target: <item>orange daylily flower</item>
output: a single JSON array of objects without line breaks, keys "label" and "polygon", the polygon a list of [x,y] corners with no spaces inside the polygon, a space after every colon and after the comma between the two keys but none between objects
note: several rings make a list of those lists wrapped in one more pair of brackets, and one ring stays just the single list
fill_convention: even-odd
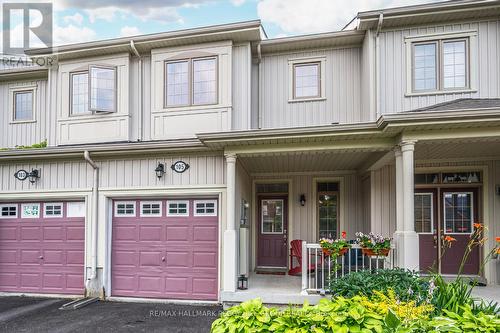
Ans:
[{"label": "orange daylily flower", "polygon": [[474,228],[479,229],[480,229],[484,226],[480,223],[475,223],[473,224]]},{"label": "orange daylily flower", "polygon": [[452,242],[456,241],[456,239],[450,236],[447,236],[443,239],[447,242]]},{"label": "orange daylily flower", "polygon": [[496,242],[500,242],[500,237],[497,237],[495,238]]},{"label": "orange daylily flower", "polygon": [[496,250],[496,254],[500,255],[500,248],[497,248]]},{"label": "orange daylily flower", "polygon": [[341,235],[342,237],[342,239],[346,239],[347,234],[346,231],[342,231]]}]

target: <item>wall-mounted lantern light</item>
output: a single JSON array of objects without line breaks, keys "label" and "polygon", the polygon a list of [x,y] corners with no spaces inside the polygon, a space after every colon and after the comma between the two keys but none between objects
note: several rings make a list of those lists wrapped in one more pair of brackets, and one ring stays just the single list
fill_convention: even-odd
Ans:
[{"label": "wall-mounted lantern light", "polygon": [[158,178],[158,179],[162,178],[162,177],[165,173],[165,168],[164,164],[160,163],[159,163],[155,170],[156,175]]},{"label": "wall-mounted lantern light", "polygon": [[238,277],[238,289],[241,290],[247,290],[248,288],[248,278],[243,274]]},{"label": "wall-mounted lantern light", "polygon": [[300,197],[300,202],[301,206],[305,206],[306,200],[305,194],[301,194]]},{"label": "wall-mounted lantern light", "polygon": [[35,169],[32,169],[28,176],[30,183],[33,184],[40,178],[40,174],[39,170]]}]

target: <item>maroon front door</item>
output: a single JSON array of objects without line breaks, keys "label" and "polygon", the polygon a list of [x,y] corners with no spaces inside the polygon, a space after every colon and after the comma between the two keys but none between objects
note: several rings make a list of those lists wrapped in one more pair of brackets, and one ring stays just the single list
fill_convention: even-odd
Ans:
[{"label": "maroon front door", "polygon": [[288,229],[287,206],[287,196],[261,196],[258,200],[259,204],[258,221],[258,245],[257,249],[258,255],[257,266],[263,267],[287,268],[288,238],[287,229]]},{"label": "maroon front door", "polygon": [[[419,189],[415,191],[415,230],[419,235],[420,257],[420,269],[425,272],[430,271],[453,275],[459,273],[469,275],[477,275],[479,271],[480,251],[476,246],[471,253],[460,272],[460,266],[471,235],[474,230],[474,222],[478,221],[479,201],[477,188],[436,188],[431,189]],[[447,235],[457,240],[451,243],[451,247],[444,246],[443,240]]]}]

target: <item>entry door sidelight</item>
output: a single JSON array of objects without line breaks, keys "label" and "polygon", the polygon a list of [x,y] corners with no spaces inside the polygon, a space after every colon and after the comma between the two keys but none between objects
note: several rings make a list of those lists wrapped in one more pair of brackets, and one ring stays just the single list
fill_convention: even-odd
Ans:
[{"label": "entry door sidelight", "polygon": [[[442,191],[441,199],[442,209],[441,232],[441,237],[451,236],[457,240],[451,244],[451,248],[443,248],[444,253],[441,264],[441,273],[446,274],[455,274],[459,273],[460,265],[466,249],[467,245],[474,230],[474,224],[478,217],[478,193],[477,189],[448,189]],[[478,247],[475,247],[464,265],[462,274],[477,275],[479,272],[479,257],[480,255]]]},{"label": "entry door sidelight", "polygon": [[274,267],[287,268],[288,235],[287,202],[287,197],[260,197],[259,202],[258,237],[258,256],[257,265],[261,267]]}]

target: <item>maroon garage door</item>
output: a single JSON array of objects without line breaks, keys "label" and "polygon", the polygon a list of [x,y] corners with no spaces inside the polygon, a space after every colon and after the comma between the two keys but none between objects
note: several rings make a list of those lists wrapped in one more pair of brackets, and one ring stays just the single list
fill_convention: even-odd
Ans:
[{"label": "maroon garage door", "polygon": [[112,239],[112,296],[139,297],[201,300],[218,300],[218,220],[217,199],[180,199],[178,200],[146,200],[114,201]]},{"label": "maroon garage door", "polygon": [[0,203],[0,291],[7,292],[69,294],[84,294],[84,240],[85,230],[84,203],[54,203],[31,202],[27,203]]}]

